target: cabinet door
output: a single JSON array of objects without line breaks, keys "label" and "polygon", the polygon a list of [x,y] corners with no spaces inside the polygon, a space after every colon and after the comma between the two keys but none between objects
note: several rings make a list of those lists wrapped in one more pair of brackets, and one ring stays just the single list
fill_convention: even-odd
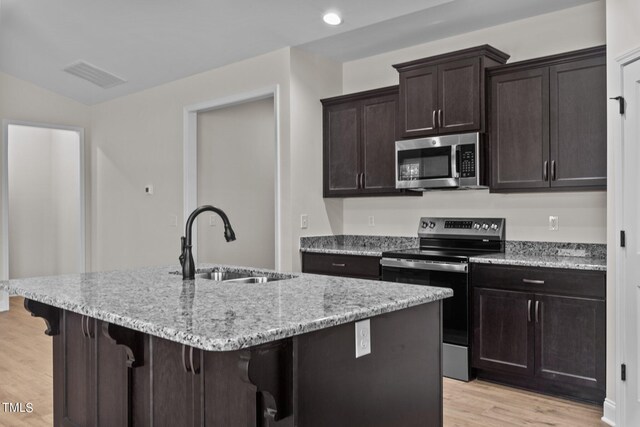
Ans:
[{"label": "cabinet door", "polygon": [[[58,362],[62,364],[62,375],[64,382],[62,389],[62,396],[55,396],[56,399],[62,398],[62,410],[60,425],[64,427],[72,427],[94,425],[93,416],[95,401],[92,397],[91,388],[91,378],[92,374],[90,352],[91,354],[91,341],[86,334],[86,317],[69,311],[65,311],[63,325],[63,345],[64,357]],[[55,369],[61,369],[58,365]]]},{"label": "cabinet door", "polygon": [[466,132],[481,129],[480,100],[480,58],[472,58],[449,62],[438,66],[438,118],[439,134],[445,133]]},{"label": "cabinet door", "polygon": [[358,179],[360,171],[359,159],[360,131],[360,102],[352,102],[343,104],[326,107],[324,111],[324,127],[323,131],[324,139],[324,196],[336,196],[354,194],[358,194],[359,184]]},{"label": "cabinet door", "polygon": [[473,367],[483,369],[530,375],[534,375],[534,357],[533,344],[534,325],[531,318],[533,294],[518,292],[474,288],[473,292],[474,328],[472,355]]},{"label": "cabinet door", "polygon": [[190,426],[199,425],[199,401],[195,402],[193,390],[194,382],[194,375],[186,370],[190,355],[189,348],[178,343],[158,338],[152,338],[152,374],[153,382],[152,397],[153,419],[161,425],[172,426]]},{"label": "cabinet door", "polygon": [[96,409],[95,414],[98,426],[127,426],[129,421],[130,401],[130,369],[126,365],[127,357],[123,347],[112,343],[101,331],[102,322],[90,318],[89,327],[89,332],[93,346],[92,363],[94,369]]},{"label": "cabinet door", "polygon": [[606,81],[606,57],[594,58],[557,65],[550,68],[550,118],[551,180],[551,187],[599,187],[606,190],[607,160],[607,129],[606,118],[607,114]]},{"label": "cabinet door", "polygon": [[536,295],[535,319],[536,323],[536,375],[546,379],[593,388],[601,388],[604,392],[605,380],[605,353],[606,349],[605,322],[605,302],[600,300],[544,295]]},{"label": "cabinet door", "polygon": [[401,136],[410,138],[413,137],[432,135],[437,133],[437,90],[438,86],[437,81],[437,65],[422,67],[414,70],[401,72],[399,79],[400,102],[399,113],[399,121]]},{"label": "cabinet door", "polygon": [[499,191],[523,189],[549,188],[549,74],[548,67],[530,70],[497,75],[491,78],[491,89],[490,112],[491,118],[490,141],[492,170],[491,189]]},{"label": "cabinet door", "polygon": [[395,151],[396,129],[396,116],[398,95],[391,95],[363,101],[362,106],[362,148],[363,170],[363,192],[370,193],[382,193],[399,192],[395,187]]}]

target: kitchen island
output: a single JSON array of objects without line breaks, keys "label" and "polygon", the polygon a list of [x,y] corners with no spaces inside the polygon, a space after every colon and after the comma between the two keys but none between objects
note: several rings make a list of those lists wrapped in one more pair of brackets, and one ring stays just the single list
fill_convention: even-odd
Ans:
[{"label": "kitchen island", "polygon": [[[26,310],[46,321],[46,334],[53,337],[54,367],[54,421],[56,426],[423,426],[442,426],[441,300],[453,295],[450,289],[305,274],[288,275],[262,270],[242,270],[237,267],[202,265],[200,271],[238,272],[268,278],[266,283],[222,282],[199,277],[184,282],[175,268],[168,267],[26,279],[0,282],[0,286],[24,297]],[[356,351],[369,348],[371,353],[356,357]]]}]

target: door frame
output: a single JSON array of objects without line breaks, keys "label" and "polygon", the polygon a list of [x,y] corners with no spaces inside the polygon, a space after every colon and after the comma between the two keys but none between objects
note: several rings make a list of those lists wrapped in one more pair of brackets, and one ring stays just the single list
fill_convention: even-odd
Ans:
[{"label": "door frame", "polygon": [[70,131],[76,132],[79,136],[79,171],[80,229],[77,258],[77,268],[80,273],[86,273],[86,202],[85,179],[85,143],[84,128],[80,127],[52,124],[19,120],[3,119],[2,122],[2,141],[0,153],[0,163],[2,166],[2,170],[0,178],[2,187],[2,197],[1,201],[2,223],[0,227],[1,232],[2,256],[1,264],[2,272],[0,276],[0,280],[8,280],[9,276],[9,216],[8,151],[9,139],[8,131],[10,125]]},{"label": "door frame", "polygon": [[[619,367],[626,361],[626,353],[627,335],[634,332],[627,327],[627,317],[625,311],[625,274],[626,266],[625,257],[626,249],[620,246],[619,238],[620,232],[626,228],[624,209],[624,198],[623,141],[624,135],[623,131],[624,123],[619,113],[617,104],[610,104],[608,110],[614,112],[610,118],[613,161],[613,170],[611,174],[615,183],[613,226],[615,245],[615,308],[616,312],[615,357],[616,364],[613,372],[607,374],[615,376],[616,392],[616,401],[614,402],[607,398],[604,404],[604,415],[602,420],[611,425],[625,425],[626,388],[620,376]],[[632,63],[640,60],[640,47],[615,58],[614,69],[611,78],[611,82],[617,93],[608,92],[608,96],[621,96],[624,92],[623,82],[624,67]]]},{"label": "door frame", "polygon": [[[197,206],[197,134],[198,114],[224,108],[269,98],[273,98],[274,121],[276,150],[275,193],[275,270],[282,270],[282,187],[281,172],[282,158],[280,122],[279,85],[275,85],[266,87],[242,93],[185,106],[183,112],[183,220],[183,224],[190,214]],[[193,256],[197,258],[197,223],[193,223]]]}]

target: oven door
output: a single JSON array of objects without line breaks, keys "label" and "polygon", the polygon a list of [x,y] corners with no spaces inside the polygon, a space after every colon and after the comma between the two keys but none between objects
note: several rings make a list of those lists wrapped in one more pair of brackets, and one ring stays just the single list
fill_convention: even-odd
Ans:
[{"label": "oven door", "polygon": [[456,168],[456,145],[442,145],[439,138],[427,138],[418,140],[396,141],[396,189],[453,188],[460,186]]},{"label": "oven door", "polygon": [[382,280],[384,281],[450,288],[454,291],[454,297],[443,299],[442,306],[443,342],[466,347],[469,345],[469,316],[468,263],[429,262],[430,261],[383,258],[381,262],[382,270]]}]

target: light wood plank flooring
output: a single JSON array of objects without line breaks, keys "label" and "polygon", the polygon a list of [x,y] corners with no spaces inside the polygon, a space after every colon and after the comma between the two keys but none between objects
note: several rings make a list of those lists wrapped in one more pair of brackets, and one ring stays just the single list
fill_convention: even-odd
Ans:
[{"label": "light wood plank flooring", "polygon": [[[53,422],[52,409],[52,368],[51,339],[43,334],[45,327],[43,319],[33,318],[24,310],[22,298],[11,298],[11,311],[0,314],[0,402],[33,402],[34,412],[30,414],[6,414],[0,404],[0,427],[24,426],[51,426]],[[444,379],[444,400],[445,426],[468,426],[472,427],[503,426],[606,426],[600,421],[601,408],[537,394],[481,381],[466,383]]]}]

